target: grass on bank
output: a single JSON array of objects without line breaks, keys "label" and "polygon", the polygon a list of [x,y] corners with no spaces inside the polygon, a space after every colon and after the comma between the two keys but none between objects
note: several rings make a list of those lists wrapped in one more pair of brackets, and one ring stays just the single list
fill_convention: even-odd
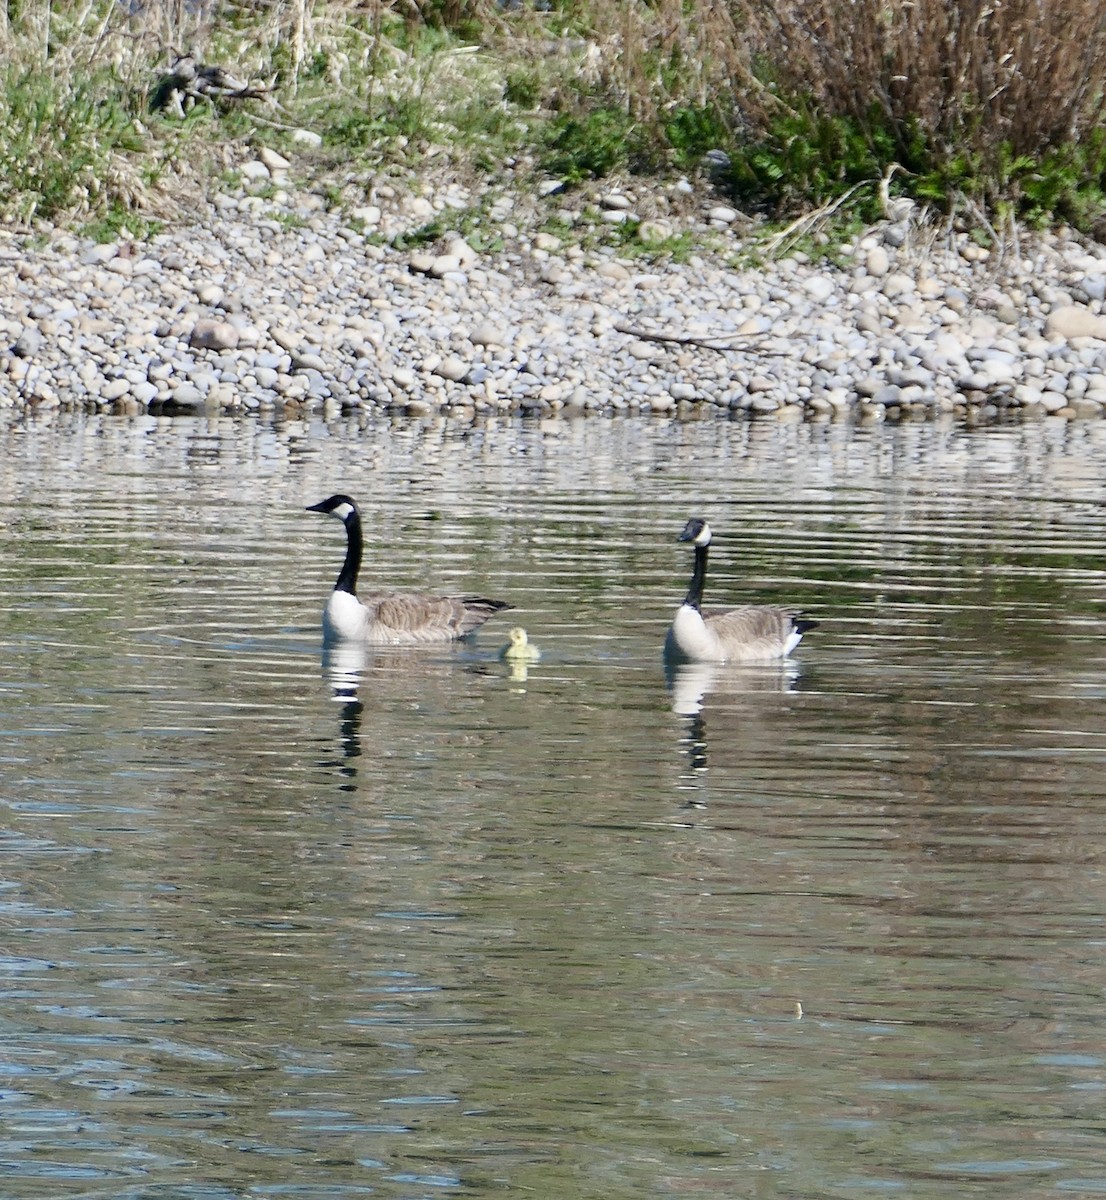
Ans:
[{"label": "grass on bank", "polygon": [[[628,173],[655,175],[709,171],[722,197],[777,220],[848,197],[839,218],[872,220],[880,215],[880,180],[898,163],[892,187],[945,214],[966,214],[984,224],[1064,222],[1106,236],[1106,7],[1093,0],[579,0],[156,0],[130,7],[99,0],[11,0],[0,8],[0,217],[9,222],[63,221],[138,232],[210,187],[212,179],[258,144],[282,147],[300,127],[323,136],[312,162],[337,202],[375,172],[414,176],[433,156],[436,169],[511,173],[522,183],[544,173],[573,184]],[[184,119],[150,104],[168,64],[181,50],[272,87],[273,100],[197,104]]]}]

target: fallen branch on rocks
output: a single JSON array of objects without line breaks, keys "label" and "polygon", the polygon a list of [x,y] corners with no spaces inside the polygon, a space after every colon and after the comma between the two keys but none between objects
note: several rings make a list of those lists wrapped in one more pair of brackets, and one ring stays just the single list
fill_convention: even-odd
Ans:
[{"label": "fallen branch on rocks", "polygon": [[[620,323],[614,325],[615,331],[646,341],[693,346],[722,353],[747,347],[733,344],[761,340],[771,335],[762,332],[750,333],[736,333],[725,335],[688,335],[651,332]],[[769,349],[759,346],[752,346],[759,353],[770,355],[786,355],[789,351]]]},{"label": "fallen branch on rocks", "polygon": [[267,99],[272,102],[273,84],[252,84],[241,80],[219,65],[198,63],[188,54],[175,59],[169,74],[159,81],[151,97],[151,109],[170,109],[180,118],[200,100],[213,104],[217,101],[239,101],[247,99]]}]

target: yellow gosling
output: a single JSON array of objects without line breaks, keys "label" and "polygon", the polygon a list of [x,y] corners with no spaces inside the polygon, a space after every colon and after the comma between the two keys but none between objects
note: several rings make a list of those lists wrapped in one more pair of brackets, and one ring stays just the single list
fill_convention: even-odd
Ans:
[{"label": "yellow gosling", "polygon": [[500,657],[509,663],[535,663],[541,658],[541,652],[537,646],[529,642],[526,630],[521,627],[512,627],[508,633],[509,642],[500,649]]}]

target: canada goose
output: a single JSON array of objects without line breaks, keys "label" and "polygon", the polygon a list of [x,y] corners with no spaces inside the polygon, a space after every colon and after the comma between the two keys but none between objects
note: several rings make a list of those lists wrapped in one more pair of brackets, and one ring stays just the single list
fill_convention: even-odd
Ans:
[{"label": "canada goose", "polygon": [[712,535],[708,522],[699,518],[691,518],[678,538],[679,542],[691,542],[695,548],[695,564],[687,595],[677,612],[666,638],[665,657],[696,662],[749,663],[784,658],[798,645],[804,633],[818,624],[787,608],[772,606],[747,606],[704,617],[700,608],[706,573],[708,553]]},{"label": "canada goose", "polygon": [[889,190],[891,181],[896,171],[910,176],[914,174],[897,163],[890,163],[884,173],[878,188],[881,208],[886,219],[892,224],[905,224],[910,221],[917,203],[909,196],[900,196],[892,197]]},{"label": "canada goose", "polygon": [[528,635],[524,628],[516,626],[510,629],[508,633],[508,643],[502,647],[499,653],[500,658],[512,663],[533,663],[538,661],[542,655],[539,648],[528,640]]},{"label": "canada goose", "polygon": [[306,509],[332,516],[343,522],[347,537],[346,558],[322,616],[325,640],[356,639],[372,645],[405,645],[451,641],[469,636],[495,613],[514,607],[506,602],[473,596],[434,596],[414,594],[377,594],[360,601],[356,594],[357,576],[361,565],[363,545],[361,519],[355,502],[348,495],[336,494]]}]

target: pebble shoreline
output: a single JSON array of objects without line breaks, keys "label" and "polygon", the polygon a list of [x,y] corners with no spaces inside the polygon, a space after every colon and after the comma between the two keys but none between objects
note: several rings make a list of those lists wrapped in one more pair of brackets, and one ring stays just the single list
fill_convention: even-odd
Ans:
[{"label": "pebble shoreline", "polygon": [[[744,218],[702,186],[682,181],[641,195],[630,188],[525,195],[487,184],[481,198],[458,182],[417,190],[380,183],[357,209],[331,212],[320,195],[291,184],[288,162],[272,151],[242,166],[238,190],[216,196],[206,219],[169,227],[146,242],[97,244],[69,233],[0,234],[0,408],[59,408],[128,414],[146,412],[337,413],[357,410],[471,418],[480,414],[655,413],[688,416],[742,412],[779,418],[871,421],[958,416],[975,421],[1032,417],[1089,418],[1106,414],[1106,249],[1060,233],[1034,235],[1000,260],[963,233],[938,239],[927,229],[887,223],[839,249],[836,266],[794,254],[756,268],[734,268]],[[615,248],[589,249],[573,233],[631,221],[642,243],[689,231],[705,248],[686,262],[651,264]],[[395,248],[391,240],[436,221],[443,230],[478,198],[484,206],[483,241],[497,249],[480,253],[458,234],[416,251]],[[564,235],[539,231],[552,213]],[[730,345],[721,352],[686,339]]]}]

